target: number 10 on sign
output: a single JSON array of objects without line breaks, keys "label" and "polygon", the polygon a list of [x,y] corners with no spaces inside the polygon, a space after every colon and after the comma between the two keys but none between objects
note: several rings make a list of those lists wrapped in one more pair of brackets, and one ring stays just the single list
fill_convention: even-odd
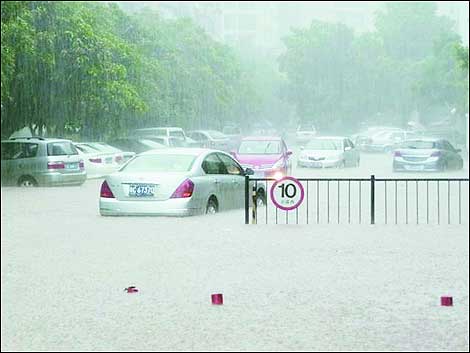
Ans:
[{"label": "number 10 on sign", "polygon": [[283,210],[292,210],[300,206],[304,198],[304,190],[302,184],[296,179],[292,177],[285,177],[275,182],[272,186],[270,193],[271,199],[275,206]]}]

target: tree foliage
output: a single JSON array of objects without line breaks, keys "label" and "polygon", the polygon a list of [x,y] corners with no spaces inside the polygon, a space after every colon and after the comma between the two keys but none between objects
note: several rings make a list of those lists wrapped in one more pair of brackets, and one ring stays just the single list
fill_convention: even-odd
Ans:
[{"label": "tree foliage", "polygon": [[2,136],[7,136],[17,129],[24,127],[46,128],[50,134],[61,135],[77,132],[88,139],[127,134],[130,129],[141,126],[176,125],[188,128],[199,127],[206,121],[214,127],[218,127],[225,122],[243,119],[254,111],[255,106],[244,106],[245,99],[254,92],[250,91],[250,80],[243,76],[239,60],[229,48],[213,40],[200,28],[187,19],[164,20],[155,12],[147,9],[134,15],[127,15],[114,4],[104,4],[89,2],[2,2],[1,40],[2,44],[2,96]]},{"label": "tree foliage", "polygon": [[464,71],[468,66],[468,49],[461,47],[460,38],[452,29],[452,23],[448,18],[437,15],[435,3],[387,3],[382,10],[376,13],[376,30],[358,35],[344,25],[313,21],[309,28],[293,30],[284,40],[286,51],[279,58],[281,70],[286,73],[288,80],[287,86],[288,98],[296,106],[299,119],[313,122],[326,130],[336,127],[354,127],[361,121],[402,125],[414,114],[418,113],[424,123],[428,123],[434,119],[442,118],[452,110],[456,111],[457,116],[463,117],[468,109],[467,101],[468,83]]}]

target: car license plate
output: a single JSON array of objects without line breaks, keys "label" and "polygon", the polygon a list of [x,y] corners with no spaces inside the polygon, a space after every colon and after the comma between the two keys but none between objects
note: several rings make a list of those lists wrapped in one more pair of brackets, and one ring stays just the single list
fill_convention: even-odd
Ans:
[{"label": "car license plate", "polygon": [[64,166],[66,166],[66,169],[78,169],[78,163],[68,163]]},{"label": "car license plate", "polygon": [[111,164],[113,159],[111,158],[113,157],[109,157],[105,159],[105,163],[107,164]]},{"label": "car license plate", "polygon": [[132,184],[130,185],[129,186],[129,196],[142,197],[149,197],[154,196],[155,190],[155,185],[149,184]]},{"label": "car license plate", "polygon": [[409,165],[404,167],[408,170],[415,171],[420,171],[424,169],[424,166],[420,165]]},{"label": "car license plate", "polygon": [[314,167],[320,167],[322,166],[321,162],[310,162],[311,166]]}]

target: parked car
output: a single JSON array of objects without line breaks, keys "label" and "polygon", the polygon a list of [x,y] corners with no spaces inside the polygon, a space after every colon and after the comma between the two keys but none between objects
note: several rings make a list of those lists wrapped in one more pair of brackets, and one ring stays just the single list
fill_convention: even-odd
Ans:
[{"label": "parked car", "polygon": [[228,138],[230,142],[229,143],[229,150],[239,149],[238,148],[240,144],[243,134],[240,128],[236,126],[229,125],[223,127],[222,131]]},{"label": "parked car", "polygon": [[121,164],[125,163],[125,162],[135,156],[136,152],[124,151],[103,142],[87,142],[86,144],[102,152],[111,153],[115,153],[116,157],[115,158],[117,163]]},{"label": "parked car", "polygon": [[286,143],[282,138],[275,136],[252,136],[243,138],[238,150],[232,152],[232,154],[241,165],[245,168],[249,168],[255,171],[254,177],[267,178],[278,178],[290,174],[291,170],[291,162],[290,157],[293,153],[288,150]]},{"label": "parked car", "polygon": [[82,159],[84,160],[85,168],[88,178],[99,178],[114,172],[120,168],[123,158],[121,154],[112,153],[108,152],[103,152],[94,147],[89,144],[85,143],[73,143]]},{"label": "parked car", "polygon": [[305,147],[306,148],[301,148],[301,152],[297,162],[298,167],[326,168],[331,167],[339,168],[350,167],[358,167],[360,163],[360,154],[350,139],[346,137],[326,137],[317,137],[309,141]]},{"label": "parked car", "polygon": [[377,126],[372,126],[358,133],[351,136],[351,139],[354,143],[358,149],[362,151],[365,150],[365,145],[369,144],[374,136],[380,133],[390,131],[403,131],[403,129],[397,127]]},{"label": "parked car", "polygon": [[317,132],[315,126],[310,124],[303,124],[298,126],[296,133],[296,140],[297,144],[302,145],[306,143],[316,136]]},{"label": "parked car", "polygon": [[199,144],[199,147],[205,148],[209,148],[226,151],[230,151],[230,142],[228,137],[224,134],[218,131],[212,130],[198,130],[189,132],[188,131],[188,135]]},{"label": "parked car", "polygon": [[171,136],[147,136],[146,139],[149,140],[159,143],[168,147],[186,147],[186,145],[185,141],[179,138]]},{"label": "parked car", "polygon": [[134,130],[133,135],[137,137],[144,138],[148,136],[154,137],[157,136],[172,137],[177,138],[183,141],[184,145],[187,147],[197,147],[197,142],[187,136],[182,128],[176,127],[156,127],[154,128],[146,128]]},{"label": "parked car", "polygon": [[117,172],[106,177],[101,187],[99,206],[100,214],[104,216],[119,215],[150,215],[185,216],[208,213],[214,213],[229,209],[244,207],[244,180],[246,172],[230,155],[223,152],[208,149],[184,148],[173,148],[148,151],[138,155]]},{"label": "parked car", "polygon": [[14,138],[7,140],[1,141],[1,180],[3,185],[15,185],[24,187],[41,186],[72,185],[80,185],[84,183],[87,176],[83,159],[78,152],[70,140],[36,137],[28,137],[26,138]]},{"label": "parked car", "polygon": [[148,151],[154,149],[160,149],[167,148],[167,146],[158,143],[150,140],[139,138],[129,137],[127,138],[120,138],[108,141],[108,144],[119,149],[133,152],[137,154]]},{"label": "parked car", "polygon": [[385,131],[381,131],[373,135],[373,136],[362,143],[362,151],[375,152],[391,153],[404,141],[412,139],[419,137],[418,133],[413,131],[397,130],[387,130]]},{"label": "parked car", "polygon": [[456,149],[445,139],[423,138],[403,142],[395,151],[393,157],[393,172],[406,171],[445,171],[449,169],[463,169],[463,160],[459,153],[462,151],[460,149]]}]

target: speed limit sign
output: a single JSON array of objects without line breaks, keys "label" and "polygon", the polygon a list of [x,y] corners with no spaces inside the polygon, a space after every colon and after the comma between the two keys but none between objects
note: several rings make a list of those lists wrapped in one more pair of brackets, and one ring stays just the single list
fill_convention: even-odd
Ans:
[{"label": "speed limit sign", "polygon": [[290,176],[286,176],[273,184],[270,191],[271,200],[277,208],[288,211],[295,209],[301,204],[304,198],[304,189],[301,183],[296,179]]}]

